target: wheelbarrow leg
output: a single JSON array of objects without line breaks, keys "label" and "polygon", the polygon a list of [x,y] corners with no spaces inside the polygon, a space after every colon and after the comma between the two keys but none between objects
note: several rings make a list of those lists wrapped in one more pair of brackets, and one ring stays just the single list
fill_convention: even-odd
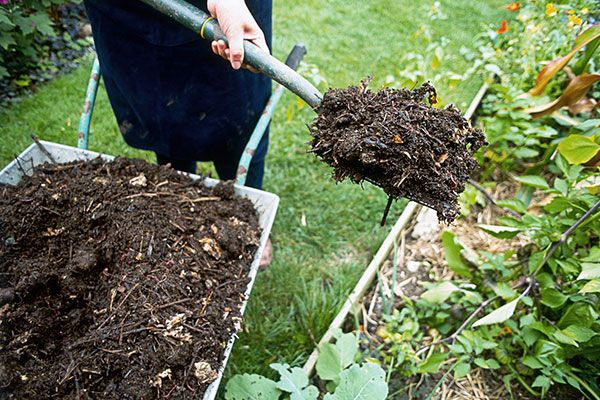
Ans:
[{"label": "wheelbarrow leg", "polygon": [[[236,184],[245,185],[246,180],[249,167],[257,147],[262,139],[272,117],[273,112],[283,93],[284,89],[283,85],[277,84],[263,111],[261,116],[252,134],[240,159],[236,176]],[[289,67],[295,70],[306,53],[306,47],[302,44],[296,44],[288,56],[286,63]]]},{"label": "wheelbarrow leg", "polygon": [[78,135],[78,142],[77,147],[83,149],[87,149],[89,142],[89,134],[92,114],[101,75],[101,72],[98,58],[95,58],[92,68],[90,78],[87,89],[86,96],[80,121]]}]

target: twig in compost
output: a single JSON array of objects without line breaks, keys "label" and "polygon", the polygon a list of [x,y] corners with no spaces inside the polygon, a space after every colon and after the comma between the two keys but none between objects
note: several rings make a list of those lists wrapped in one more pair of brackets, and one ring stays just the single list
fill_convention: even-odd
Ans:
[{"label": "twig in compost", "polygon": [[13,156],[17,164],[17,168],[20,170],[23,175],[27,175],[27,173],[24,169],[22,165],[21,166],[20,157],[18,155],[14,154],[14,156]]},{"label": "twig in compost", "polygon": [[53,164],[57,164],[58,163],[56,160],[40,141],[38,137],[37,136],[32,134],[31,137],[32,139],[39,148],[42,153],[47,157],[48,157]]},{"label": "twig in compost", "polygon": [[388,196],[388,200],[380,223],[380,226],[384,227],[393,201],[393,197],[392,196]]},{"label": "twig in compost", "polygon": [[129,296],[140,284],[139,282],[135,284],[134,285],[128,292],[114,310],[115,313],[123,304]]},{"label": "twig in compost", "polygon": [[191,300],[190,298],[185,298],[183,299],[182,299],[168,303],[158,306],[157,309],[161,309],[169,307],[175,305],[187,302]]}]

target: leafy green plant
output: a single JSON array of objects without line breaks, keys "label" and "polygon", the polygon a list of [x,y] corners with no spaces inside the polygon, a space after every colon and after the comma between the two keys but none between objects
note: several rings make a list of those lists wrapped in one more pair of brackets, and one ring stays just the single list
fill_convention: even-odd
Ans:
[{"label": "leafy green plant", "polygon": [[[474,257],[455,235],[445,231],[442,238],[447,260],[457,279],[430,285],[417,302],[408,301],[404,308],[390,316],[379,334],[387,343],[383,360],[408,375],[437,372],[444,369],[445,360],[454,359],[452,366],[455,380],[465,376],[474,367],[501,371],[510,390],[510,380],[518,380],[532,395],[544,396],[553,384],[567,384],[594,398],[600,398],[600,389],[595,382],[600,373],[600,350],[600,305],[598,301],[600,290],[600,248],[598,244],[600,233],[600,198],[597,194],[597,181],[589,179],[598,176],[598,170],[585,171],[581,165],[572,165],[559,154],[550,168],[555,176],[552,183],[540,176],[518,176],[520,184],[540,189],[549,199],[542,212],[528,210],[528,205],[517,199],[503,202],[519,212],[520,218],[511,216],[499,217],[499,225],[481,225],[482,230],[500,239],[509,239],[521,234],[531,242],[524,249],[498,254],[481,252]],[[419,348],[424,329],[435,338],[433,342]],[[456,315],[463,315],[457,322]]]},{"label": "leafy green plant", "polygon": [[[57,36],[55,11],[58,5],[70,3],[80,3],[82,0],[28,0],[20,1],[8,0],[0,3],[0,78],[5,78],[12,75],[17,86],[29,86],[29,78],[25,75],[18,75],[31,68],[38,66],[48,55],[49,50],[47,44],[40,38],[52,38]],[[67,35],[68,42],[75,46],[79,44],[72,42],[71,37]],[[9,70],[8,61],[14,64]]]},{"label": "leafy green plant", "polygon": [[[360,365],[354,362],[358,352],[358,338],[352,333],[343,334],[339,331],[335,333],[336,343],[326,343],[320,349],[320,354],[317,360],[316,368],[319,378],[326,383],[327,392],[324,396],[323,400],[370,400],[385,399],[388,391],[384,372],[379,365],[367,362]],[[266,399],[271,400],[278,399],[283,395],[285,399],[296,400],[316,400],[320,393],[316,386],[309,384],[309,377],[303,369],[296,367],[292,368],[286,364],[271,364],[270,367],[279,373],[280,377],[278,381],[273,381],[262,376],[249,374],[237,375],[230,379],[226,387],[226,400],[249,400]]]}]

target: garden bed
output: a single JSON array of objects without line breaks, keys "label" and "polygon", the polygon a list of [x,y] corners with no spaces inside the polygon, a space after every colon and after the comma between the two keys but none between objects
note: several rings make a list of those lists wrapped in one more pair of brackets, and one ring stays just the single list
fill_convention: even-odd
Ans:
[{"label": "garden bed", "polygon": [[[18,186],[0,187],[1,320],[0,355],[2,391],[16,398],[41,398],[49,394],[60,397],[86,396],[108,398],[156,398],[168,395],[172,398],[201,397],[212,382],[219,379],[232,343],[232,336],[241,326],[241,317],[250,283],[256,272],[259,245],[264,243],[273,218],[264,218],[274,210],[263,207],[258,214],[252,200],[235,195],[233,184],[221,184],[211,187],[167,167],[159,167],[137,160],[96,158],[62,164],[46,163],[35,168],[31,177],[24,178]],[[11,170],[31,168],[25,156]]]},{"label": "garden bed", "polygon": [[[467,214],[450,225],[439,223],[432,209],[422,208],[400,234],[390,257],[383,263],[377,280],[364,297],[357,314],[363,339],[363,353],[391,368],[389,384],[390,399],[426,399],[432,392],[441,399],[467,399],[510,400],[512,395],[522,399],[536,399],[515,381],[507,387],[499,370],[500,366],[489,354],[488,342],[477,352],[475,364],[464,374],[455,375],[457,357],[434,357],[442,345],[461,345],[473,339],[465,333],[467,326],[490,311],[483,308],[475,308],[470,304],[480,301],[477,293],[481,286],[495,285],[498,291],[522,290],[526,283],[509,281],[450,284],[461,280],[457,258],[452,255],[453,251],[465,268],[469,265],[483,265],[479,268],[491,270],[517,262],[520,254],[515,249],[526,248],[529,242],[525,236],[516,236],[510,240],[493,237],[483,231],[479,226],[494,226],[498,218],[513,215],[512,210],[496,206],[481,197],[480,203],[487,206],[474,205]],[[513,198],[519,188],[514,182],[504,181],[487,193],[487,198],[500,202]],[[570,386],[560,385],[552,387],[546,398],[555,399],[575,398],[580,394]],[[494,337],[509,338],[513,335],[510,324],[501,324],[495,328]],[[497,255],[512,254],[511,258],[486,262],[480,258],[482,253]],[[539,209],[549,202],[547,197],[538,195],[532,200],[531,209]],[[432,305],[428,315],[420,314],[426,307],[418,305],[424,301]],[[355,325],[355,319],[347,321],[348,329]],[[416,358],[432,361],[414,364]],[[477,340],[473,340],[473,347],[478,346]],[[463,301],[457,300],[464,293]]]}]

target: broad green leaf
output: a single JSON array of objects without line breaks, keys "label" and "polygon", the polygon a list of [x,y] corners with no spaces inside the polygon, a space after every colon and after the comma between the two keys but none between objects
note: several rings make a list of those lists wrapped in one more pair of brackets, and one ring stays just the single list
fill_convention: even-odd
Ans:
[{"label": "broad green leaf", "polygon": [[532,385],[532,387],[550,388],[549,387],[551,383],[551,379],[543,375],[538,375],[540,376],[537,376]]},{"label": "broad green leaf", "polygon": [[597,335],[595,331],[590,328],[584,326],[576,325],[569,325],[568,327],[562,330],[562,333],[572,338],[579,343],[583,343],[589,341],[593,337]]},{"label": "broad green leaf", "polygon": [[530,273],[534,273],[536,271],[542,266],[547,253],[546,249],[543,251],[537,252],[532,254],[529,258],[528,263],[528,268]]},{"label": "broad green leaf", "polygon": [[422,363],[418,367],[417,372],[422,374],[425,373],[434,373],[439,372],[441,364],[447,359],[450,353],[434,353],[429,357]]},{"label": "broad green leaf", "polygon": [[530,347],[531,346],[541,337],[541,335],[538,331],[534,329],[529,326],[524,326],[521,332],[521,337],[524,341],[526,345]]},{"label": "broad green leaf", "polygon": [[444,249],[446,260],[450,269],[459,275],[465,277],[470,278],[472,275],[468,266],[463,260],[461,253],[463,247],[453,233],[449,231],[444,231],[442,235],[442,242]]},{"label": "broad green leaf", "polygon": [[12,36],[13,35],[0,34],[0,47],[4,49],[4,50],[8,50],[9,47],[16,44],[16,42]]},{"label": "broad green leaf", "polygon": [[581,280],[584,279],[593,279],[600,278],[600,261],[596,262],[587,262],[582,264],[581,266],[582,270],[577,279]]},{"label": "broad green leaf", "polygon": [[9,19],[4,11],[5,10],[0,9],[0,23],[10,27],[14,27],[15,26],[13,22]]},{"label": "broad green leaf", "polygon": [[572,164],[582,164],[592,159],[600,150],[600,145],[594,142],[594,138],[576,134],[573,134],[561,141],[558,146],[558,149],[561,155],[567,159]]},{"label": "broad green leaf", "polygon": [[504,282],[498,282],[494,288],[493,289],[496,294],[497,295],[501,297],[505,300],[508,300],[514,298],[517,294],[517,292],[510,287],[511,286]]},{"label": "broad green leaf", "polygon": [[600,119],[588,119],[578,124],[575,128],[580,131],[585,132],[592,129],[600,127]]},{"label": "broad green leaf", "polygon": [[454,291],[461,290],[451,282],[446,281],[439,284],[433,288],[428,290],[421,295],[421,299],[422,298],[432,303],[440,304],[446,301]]},{"label": "broad green leaf", "polygon": [[487,361],[486,359],[487,366],[491,369],[496,370],[494,369],[499,369],[500,367],[499,363],[494,359],[488,359]]},{"label": "broad green leaf", "polygon": [[325,395],[324,400],[385,400],[388,394],[388,388],[385,379],[385,372],[380,366],[372,363],[366,363],[361,366],[354,365],[340,374],[340,383],[336,388],[334,393]]},{"label": "broad green leaf", "polygon": [[235,375],[229,380],[226,386],[226,392],[225,396],[226,400],[274,400],[279,399],[281,392],[277,387],[277,384],[273,381],[259,375],[242,374],[244,375]]},{"label": "broad green leaf", "polygon": [[521,297],[518,298],[504,305],[485,316],[476,321],[472,326],[475,327],[483,325],[489,325],[503,322],[509,319],[514,313],[517,305]]},{"label": "broad green leaf", "polygon": [[295,367],[290,370],[290,366],[286,364],[278,364],[276,363],[269,366],[280,374],[280,379],[277,383],[277,388],[283,391],[290,393],[290,400],[316,400],[319,394],[318,389],[314,386],[308,386],[309,381],[306,372],[301,368]]},{"label": "broad green leaf", "polygon": [[566,274],[577,274],[579,271],[579,265],[576,261],[572,259],[562,260],[556,259],[555,262],[561,267],[562,271]]},{"label": "broad green leaf", "polygon": [[543,368],[543,366],[535,357],[527,355],[522,360],[523,364],[533,369],[539,369]]},{"label": "broad green leaf", "polygon": [[523,228],[506,226],[494,225],[479,224],[478,227],[485,231],[487,233],[495,237],[503,239],[509,239],[515,237],[516,235],[524,230]]},{"label": "broad green leaf", "polygon": [[534,89],[531,89],[529,93],[534,96],[542,94],[547,84],[558,72],[564,68],[567,64],[577,53],[580,50],[587,44],[594,40],[595,38],[600,37],[600,25],[598,24],[591,27],[579,35],[575,42],[573,49],[566,56],[558,58],[549,62],[540,72],[536,78]]},{"label": "broad green leaf", "polygon": [[590,305],[582,302],[570,304],[563,313],[557,325],[559,329],[563,329],[571,325],[576,325],[588,327],[591,327],[598,317],[598,315]]},{"label": "broad green leaf", "polygon": [[545,288],[541,290],[541,303],[549,307],[554,308],[558,308],[564,304],[567,301],[568,297],[563,294],[559,291],[553,288]]},{"label": "broad green leaf", "polygon": [[580,389],[580,385],[578,381],[570,376],[566,376],[566,379],[569,384],[577,389]]},{"label": "broad green leaf", "polygon": [[573,206],[571,204],[566,197],[558,196],[554,198],[553,198],[551,202],[548,204],[544,206],[544,210],[548,211],[552,213],[558,213],[563,211]]},{"label": "broad green leaf", "polygon": [[512,152],[512,157],[523,159],[536,157],[539,155],[539,151],[537,150],[532,149],[528,148],[518,148]]},{"label": "broad green leaf", "polygon": [[583,294],[590,293],[600,293],[600,279],[594,279],[589,281],[582,287],[582,289],[578,292]]},{"label": "broad green leaf", "polygon": [[565,334],[561,331],[560,330],[556,330],[553,334],[552,336],[557,342],[577,347],[579,347],[576,340],[575,340],[571,337]]},{"label": "broad green leaf", "polygon": [[589,255],[586,257],[581,260],[583,261],[598,262],[600,259],[600,247],[592,247],[590,250]]},{"label": "broad green leaf", "polygon": [[497,205],[513,210],[520,213],[524,213],[527,211],[527,207],[524,202],[518,199],[505,199],[503,200],[499,200],[497,201]]},{"label": "broad green leaf", "polygon": [[524,175],[522,176],[516,176],[515,179],[516,180],[527,186],[529,186],[542,189],[548,189],[549,187],[548,183],[546,181],[543,177],[536,175]]},{"label": "broad green leaf", "polygon": [[457,365],[454,370],[454,379],[459,379],[464,377],[470,373],[471,367],[470,363],[466,362],[462,362],[458,364]]},{"label": "broad green leaf", "polygon": [[559,98],[549,103],[523,110],[528,113],[535,119],[551,114],[555,111],[563,107],[568,107],[574,105],[586,95],[594,83],[600,80],[600,74],[582,74],[572,79],[564,90]]},{"label": "broad green leaf", "polygon": [[340,335],[335,344],[327,343],[321,347],[316,366],[317,373],[322,380],[328,380],[333,381],[337,384],[339,381],[340,373],[350,365],[351,365],[358,350],[358,344],[357,337],[351,333]]}]

